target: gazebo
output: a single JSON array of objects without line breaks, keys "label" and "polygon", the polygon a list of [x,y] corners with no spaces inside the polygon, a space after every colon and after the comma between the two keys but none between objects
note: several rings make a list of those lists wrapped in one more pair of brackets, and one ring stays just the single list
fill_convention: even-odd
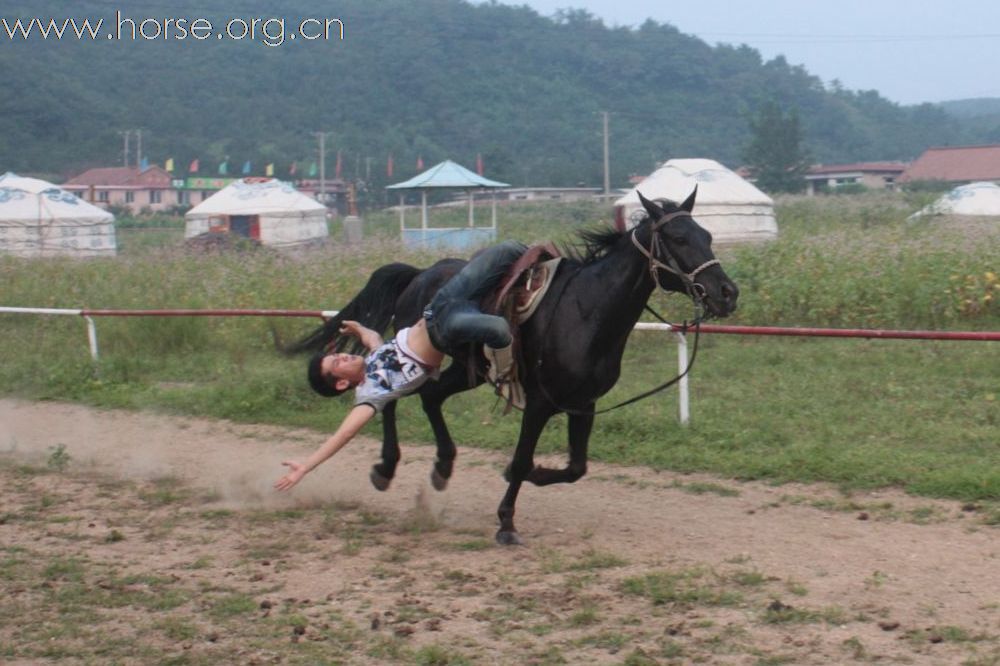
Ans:
[{"label": "gazebo", "polygon": [[[411,246],[436,245],[462,249],[494,241],[496,237],[497,215],[495,189],[509,187],[508,184],[485,178],[450,160],[446,160],[406,181],[386,187],[390,190],[399,191],[400,229],[403,243]],[[468,225],[464,227],[428,227],[427,191],[433,189],[462,189],[468,193]],[[475,191],[488,190],[493,192],[491,211],[491,225],[487,227],[475,227],[474,202]],[[419,229],[406,229],[404,196],[406,191],[421,191],[421,225]]]}]

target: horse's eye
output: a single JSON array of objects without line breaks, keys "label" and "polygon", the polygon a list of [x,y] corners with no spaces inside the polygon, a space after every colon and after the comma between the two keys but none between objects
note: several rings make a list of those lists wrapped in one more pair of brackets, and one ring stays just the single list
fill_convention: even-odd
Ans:
[{"label": "horse's eye", "polygon": [[677,246],[684,246],[688,244],[686,237],[682,236],[671,236],[669,239],[671,244]]}]

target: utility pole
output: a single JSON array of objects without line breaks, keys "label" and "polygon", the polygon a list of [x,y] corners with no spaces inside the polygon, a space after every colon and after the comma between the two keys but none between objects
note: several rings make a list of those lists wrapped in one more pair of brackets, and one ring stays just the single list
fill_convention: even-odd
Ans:
[{"label": "utility pole", "polygon": [[325,207],[326,203],[325,174],[325,141],[327,132],[323,131],[313,133],[319,138],[319,194],[318,199]]},{"label": "utility pole", "polygon": [[609,112],[602,112],[603,122],[603,147],[604,169],[604,197],[605,201],[610,200],[610,195],[609,140]]},{"label": "utility pole", "polygon": [[129,141],[131,133],[131,130],[125,130],[118,133],[123,136],[124,143],[123,148],[123,166],[128,168],[129,164]]},{"label": "utility pole", "polygon": [[142,159],[142,129],[137,129],[133,131],[135,131],[137,139],[136,156],[136,166],[141,169]]}]

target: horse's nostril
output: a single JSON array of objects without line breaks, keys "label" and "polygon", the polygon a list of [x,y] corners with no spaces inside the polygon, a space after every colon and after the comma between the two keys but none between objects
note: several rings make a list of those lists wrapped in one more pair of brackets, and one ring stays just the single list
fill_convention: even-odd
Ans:
[{"label": "horse's nostril", "polygon": [[730,283],[726,283],[722,285],[721,290],[723,297],[729,302],[735,302],[739,294],[739,290],[735,284]]}]

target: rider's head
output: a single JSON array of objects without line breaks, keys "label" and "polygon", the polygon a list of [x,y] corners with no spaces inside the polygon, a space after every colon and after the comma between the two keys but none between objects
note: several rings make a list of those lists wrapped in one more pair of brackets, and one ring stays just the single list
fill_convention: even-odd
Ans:
[{"label": "rider's head", "polygon": [[364,358],[358,355],[320,352],[313,356],[308,365],[308,380],[310,385],[315,392],[326,397],[334,397],[359,384],[364,380]]}]

